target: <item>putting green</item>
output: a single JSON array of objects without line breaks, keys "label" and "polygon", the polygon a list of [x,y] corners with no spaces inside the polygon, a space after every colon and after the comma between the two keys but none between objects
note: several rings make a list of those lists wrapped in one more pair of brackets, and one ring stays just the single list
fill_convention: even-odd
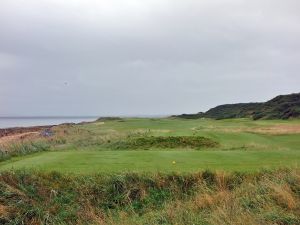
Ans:
[{"label": "putting green", "polygon": [[55,171],[76,173],[117,172],[127,172],[125,171],[136,172],[193,172],[207,169],[214,170],[237,171],[254,171],[265,168],[266,169],[281,167],[297,167],[300,160],[300,151],[216,151],[147,151],[143,150],[139,151],[105,151],[84,150],[80,151],[62,151],[44,152],[26,156],[13,158],[12,160],[1,162],[0,167],[1,171],[12,169],[35,169],[43,171]]}]

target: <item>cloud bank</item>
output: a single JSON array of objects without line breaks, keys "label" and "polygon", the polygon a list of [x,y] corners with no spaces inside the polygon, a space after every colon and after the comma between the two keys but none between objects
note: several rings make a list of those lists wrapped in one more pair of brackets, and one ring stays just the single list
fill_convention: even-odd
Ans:
[{"label": "cloud bank", "polygon": [[108,0],[74,0],[70,1],[52,0],[1,0],[0,7],[0,115],[22,116],[43,115],[157,115],[204,111],[218,104],[239,102],[264,101],[276,95],[294,92],[299,92],[300,72],[300,2],[296,0],[252,0],[185,0]]}]

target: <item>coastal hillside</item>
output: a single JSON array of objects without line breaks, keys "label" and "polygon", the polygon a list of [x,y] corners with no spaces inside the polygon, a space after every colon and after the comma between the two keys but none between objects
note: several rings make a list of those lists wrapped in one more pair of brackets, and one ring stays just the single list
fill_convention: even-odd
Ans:
[{"label": "coastal hillside", "polygon": [[258,103],[249,103],[227,104],[218,106],[211,109],[204,113],[202,112],[195,114],[183,114],[175,117],[190,119],[203,118],[223,119],[234,118],[251,118],[255,120],[260,119],[279,119],[300,118],[300,93],[293,94],[285,95],[280,95],[266,102]]}]

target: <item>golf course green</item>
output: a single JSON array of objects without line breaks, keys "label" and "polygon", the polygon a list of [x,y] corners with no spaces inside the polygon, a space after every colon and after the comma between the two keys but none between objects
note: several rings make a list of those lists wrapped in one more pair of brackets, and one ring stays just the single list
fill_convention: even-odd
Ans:
[{"label": "golf course green", "polygon": [[38,153],[24,157],[19,157],[12,160],[0,163],[0,170],[29,168],[45,171],[71,172],[78,173],[117,172],[194,172],[206,170],[245,171],[256,171],[262,169],[269,169],[279,167],[297,167],[300,160],[300,155],[298,151],[262,151],[264,152],[254,151],[249,152],[241,151],[176,151],[143,151],[63,151]]},{"label": "golf course green", "polygon": [[[26,155],[22,154],[0,163],[0,171],[20,169],[31,169],[45,171],[55,171],[86,174],[88,173],[107,172],[194,172],[206,170],[243,171],[257,171],[263,169],[298,167],[300,160],[300,120],[269,120],[255,121],[248,119],[213,120],[207,119],[186,120],[182,119],[161,119],[131,118],[129,119],[114,119],[79,125],[65,126],[59,126],[55,128],[55,136],[50,139],[43,139],[37,140],[49,146],[50,150]],[[204,137],[217,143],[217,146],[201,146],[194,148],[196,137]],[[168,137],[181,137],[185,141],[179,144],[180,139],[168,139]],[[192,147],[185,148],[183,144],[191,144]],[[164,140],[164,145],[160,146],[160,140]],[[30,147],[19,145],[25,149]]]}]

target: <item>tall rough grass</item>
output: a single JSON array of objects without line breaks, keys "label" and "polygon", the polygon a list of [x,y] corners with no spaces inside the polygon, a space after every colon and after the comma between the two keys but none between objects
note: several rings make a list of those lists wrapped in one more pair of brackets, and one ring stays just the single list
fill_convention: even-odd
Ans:
[{"label": "tall rough grass", "polygon": [[191,174],[115,174],[108,175],[98,174],[86,176],[61,174],[57,172],[45,173],[30,171],[5,172],[0,175],[0,224],[7,224],[153,224],[226,224],[231,225],[280,224],[285,225],[300,224],[300,170],[292,170],[264,171],[254,174],[230,173],[232,174],[206,172]]},{"label": "tall rough grass", "polygon": [[37,141],[25,141],[12,143],[8,145],[6,145],[0,146],[0,162],[11,158],[17,156],[25,155],[38,152],[45,151],[49,150],[51,147],[49,143],[45,141],[39,140],[35,140]]}]

